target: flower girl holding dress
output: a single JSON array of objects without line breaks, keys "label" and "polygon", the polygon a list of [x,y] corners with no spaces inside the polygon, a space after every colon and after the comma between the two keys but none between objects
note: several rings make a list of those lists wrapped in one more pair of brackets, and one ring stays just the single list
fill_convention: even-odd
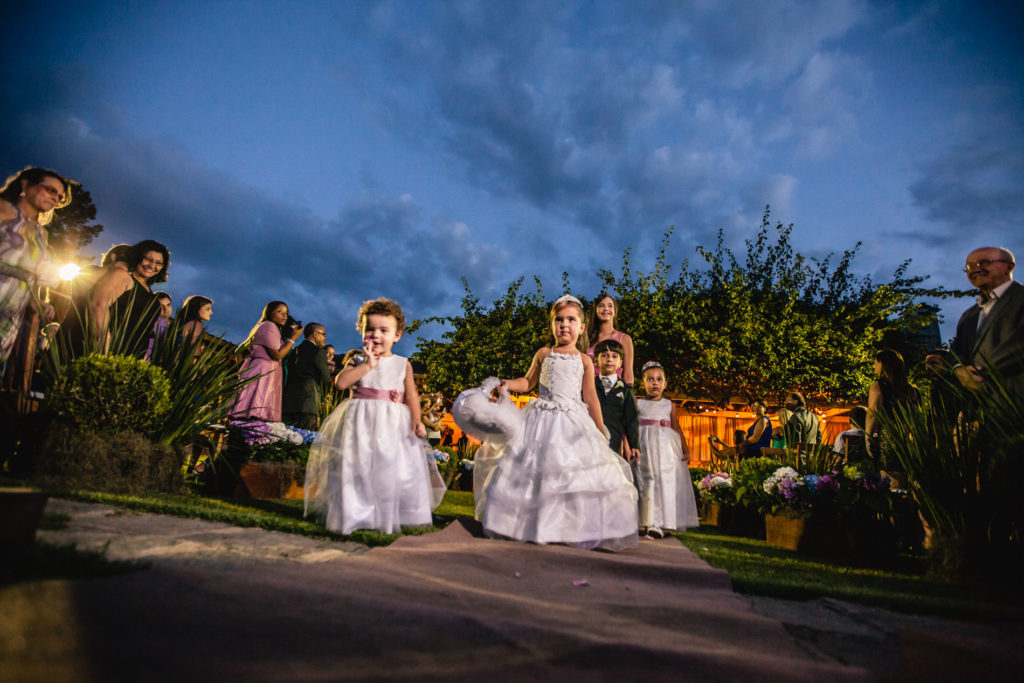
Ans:
[{"label": "flower girl holding dress", "polygon": [[538,543],[559,543],[583,548],[622,549],[637,545],[637,496],[626,461],[609,448],[593,377],[594,371],[584,343],[584,311],[579,300],[567,294],[556,301],[549,316],[553,343],[537,351],[525,376],[501,382],[501,391],[527,392],[539,383],[539,396],[524,408],[522,426],[499,450],[495,467],[484,482],[482,520],[485,533],[491,537]]},{"label": "flower girl holding dress", "polygon": [[337,376],[334,383],[339,390],[352,388],[351,395],[325,421],[311,449],[306,476],[306,514],[314,513],[324,518],[328,529],[344,534],[360,529],[373,529],[386,533],[398,533],[403,525],[431,525],[433,504],[424,445],[425,429],[421,421],[420,405],[409,360],[392,353],[392,348],[404,332],[405,318],[400,306],[392,300],[380,298],[364,303],[359,312],[357,327],[363,337],[363,362],[346,366]]}]

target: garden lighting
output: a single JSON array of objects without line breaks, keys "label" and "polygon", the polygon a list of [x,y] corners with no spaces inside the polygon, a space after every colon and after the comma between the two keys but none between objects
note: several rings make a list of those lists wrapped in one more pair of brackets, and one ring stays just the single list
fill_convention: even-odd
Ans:
[{"label": "garden lighting", "polygon": [[75,263],[68,263],[60,267],[59,271],[59,277],[65,281],[71,281],[80,273],[81,269],[79,265]]}]

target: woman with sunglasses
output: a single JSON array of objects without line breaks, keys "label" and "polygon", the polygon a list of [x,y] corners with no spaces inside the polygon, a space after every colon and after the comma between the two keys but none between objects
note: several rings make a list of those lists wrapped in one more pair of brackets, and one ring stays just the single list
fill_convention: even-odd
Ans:
[{"label": "woman with sunglasses", "polygon": [[20,334],[27,307],[31,301],[45,321],[53,318],[53,308],[47,303],[42,302],[40,287],[57,283],[57,269],[52,260],[48,245],[48,234],[45,227],[53,218],[54,211],[68,205],[71,199],[70,182],[58,173],[47,169],[27,167],[20,172],[8,178],[0,192],[0,370],[4,367]]}]

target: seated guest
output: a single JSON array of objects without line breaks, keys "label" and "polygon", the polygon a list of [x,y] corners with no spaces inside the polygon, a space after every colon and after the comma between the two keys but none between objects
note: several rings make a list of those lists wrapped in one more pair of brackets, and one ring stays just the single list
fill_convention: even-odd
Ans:
[{"label": "seated guest", "polygon": [[786,435],[786,426],[792,414],[792,413],[783,406],[776,411],[776,418],[777,428],[773,429],[771,447],[776,448],[783,449],[787,448]]},{"label": "seated guest", "polygon": [[336,360],[335,361],[336,350],[334,346],[330,344],[326,344],[324,347],[328,368],[332,376],[335,375],[338,370]]},{"label": "seated guest", "polygon": [[737,445],[740,459],[755,457],[760,457],[762,448],[771,448],[772,435],[773,431],[771,422],[767,415],[767,404],[763,398],[753,398],[748,407],[755,416],[755,420],[748,429],[744,437]]},{"label": "seated guest", "polygon": [[755,420],[745,432],[738,430],[735,435],[736,441],[736,447],[728,447],[716,436],[709,436],[708,438],[711,449],[719,458],[730,459],[735,458],[739,460],[761,456],[761,449],[771,447],[772,435],[772,427],[770,419],[766,415],[767,405],[764,399],[754,398],[747,407],[755,414]]},{"label": "seated guest", "polygon": [[845,462],[850,463],[868,459],[868,454],[866,434],[864,427],[867,411],[864,406],[856,406],[847,413],[851,428],[839,434],[836,438],[833,450],[843,455]]}]

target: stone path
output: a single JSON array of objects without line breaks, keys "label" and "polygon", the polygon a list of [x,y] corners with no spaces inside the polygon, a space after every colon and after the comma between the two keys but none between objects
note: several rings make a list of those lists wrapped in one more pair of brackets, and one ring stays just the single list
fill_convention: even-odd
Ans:
[{"label": "stone path", "polygon": [[40,532],[40,541],[106,550],[108,558],[146,561],[149,569],[101,579],[38,581],[0,588],[0,680],[184,680],[560,680],[948,680],[985,671],[986,680],[1011,679],[1024,663],[1024,632],[1019,625],[988,625],[910,616],[828,600],[804,603],[745,597],[732,592],[726,573],[713,569],[675,540],[645,542],[636,550],[615,554],[484,540],[459,522],[439,533],[401,539],[387,548],[320,540],[217,523],[130,512],[104,506],[54,500],[48,509],[72,517],[66,530]]}]

